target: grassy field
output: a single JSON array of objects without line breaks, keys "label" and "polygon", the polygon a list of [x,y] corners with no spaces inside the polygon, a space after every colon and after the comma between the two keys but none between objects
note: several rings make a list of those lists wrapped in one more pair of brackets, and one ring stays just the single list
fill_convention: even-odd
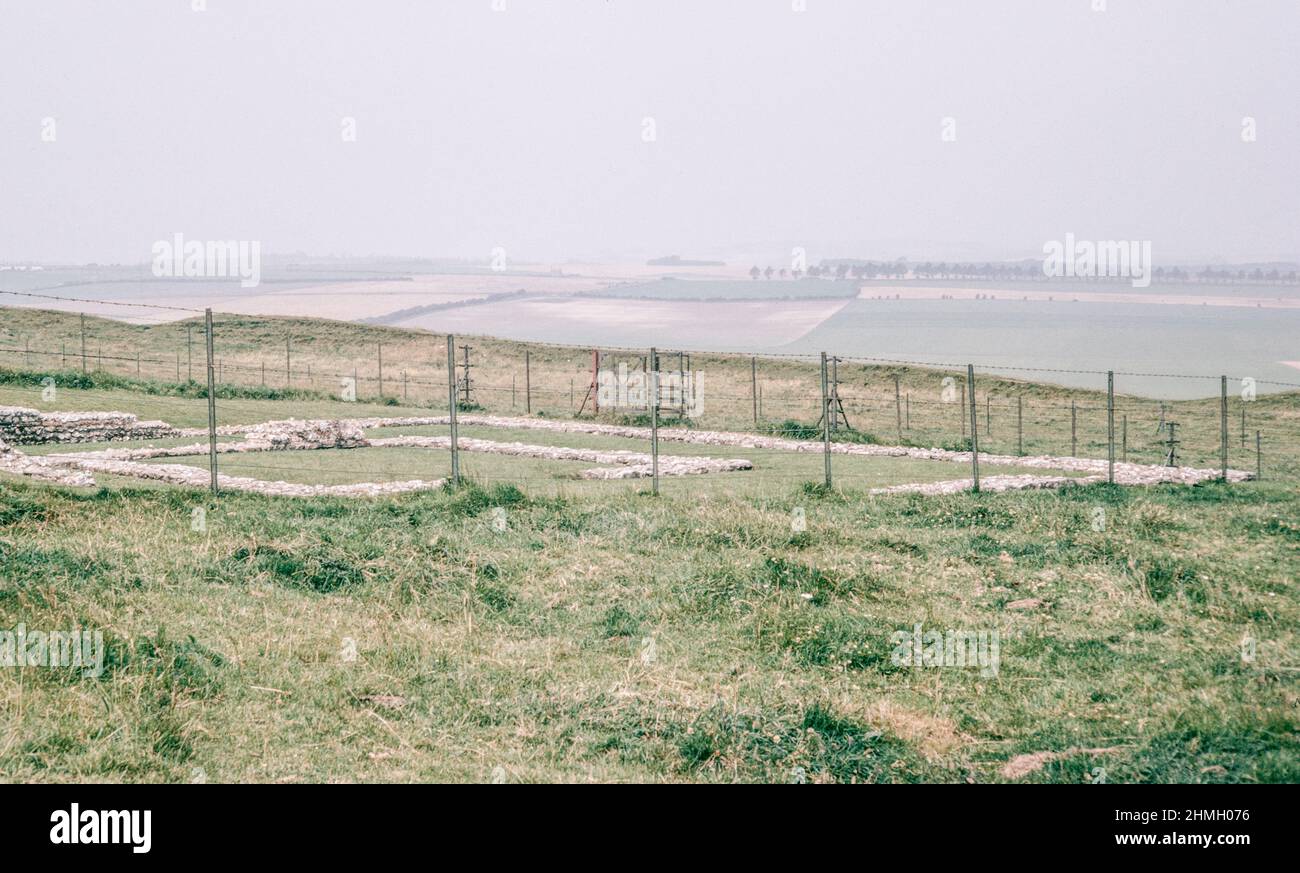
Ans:
[{"label": "grassy field", "polygon": [[[451,474],[450,451],[440,449],[375,447],[346,450],[223,454],[218,459],[222,474],[310,484],[338,484],[444,478]],[[747,497],[784,494],[791,486],[823,477],[822,455],[665,441],[660,443],[662,455],[746,459],[754,463],[751,471],[661,479],[662,492]],[[482,484],[511,483],[537,494],[572,497],[607,496],[644,491],[649,485],[645,480],[580,480],[579,472],[602,465],[587,461],[559,461],[466,451],[460,455],[462,473]],[[970,474],[967,463],[856,456],[835,456],[833,465],[836,482],[860,490],[910,483],[960,479]],[[186,398],[152,397],[122,390],[106,391],[62,391],[61,407],[79,409],[117,409],[195,427],[206,421],[206,402]],[[463,425],[459,430],[463,437],[534,445],[617,451],[649,452],[649,442],[605,435]],[[322,401],[293,402],[295,417],[424,413],[429,411]],[[283,401],[233,400],[231,420],[252,422],[287,416]],[[23,447],[31,455],[92,451],[131,443],[65,443]],[[447,436],[446,426],[409,426],[368,429],[366,436],[380,438],[408,435]],[[175,463],[207,470],[207,454],[154,459],[151,463]],[[986,474],[1046,473],[1081,475],[1025,467],[987,465]],[[149,440],[149,445],[165,447],[205,443],[202,437]],[[140,480],[107,475],[100,484],[105,487],[135,488]],[[219,442],[237,442],[237,436],[219,436]]]},{"label": "grassy field", "polygon": [[[274,393],[289,388],[313,393],[294,406],[296,417],[369,414],[390,404],[423,412],[447,409],[446,335],[325,320],[218,316],[214,337],[221,385]],[[840,395],[851,425],[881,442],[934,446],[960,446],[969,429],[969,409],[961,404],[964,371],[846,362],[839,365]],[[1106,400],[1104,392],[980,374],[975,391],[981,450],[1012,454],[1069,454],[1073,445],[1084,457],[1106,457]],[[167,396],[178,379],[188,377],[186,321],[143,327],[87,317],[89,380],[101,373],[152,383],[155,394],[135,401],[110,393],[101,397],[62,391],[56,408],[140,408],[142,416],[196,426],[206,422],[206,406],[197,384],[189,397]],[[701,374],[702,415],[691,423],[700,428],[747,430],[764,428],[783,421],[816,422],[820,409],[818,364],[811,359],[758,358],[754,383],[747,356],[692,354],[689,366]],[[487,413],[518,414],[526,410],[525,383],[531,381],[533,414],[562,419],[577,413],[591,378],[592,351],[471,336],[456,342],[472,346],[473,403]],[[40,378],[5,376],[6,369],[55,375],[60,386],[80,375],[80,320],[72,314],[0,307],[0,402],[43,408]],[[1160,402],[1120,394],[1116,399],[1117,442],[1127,421],[1129,460],[1162,463],[1164,435],[1156,433],[1160,416],[1179,422],[1180,457],[1187,465],[1216,466],[1220,447],[1219,399]],[[1230,461],[1235,468],[1254,469],[1254,431],[1261,430],[1265,473],[1300,478],[1300,392],[1261,394],[1253,402],[1242,401],[1240,385],[1229,384]],[[279,400],[219,396],[219,422],[240,423],[287,415],[274,410]],[[329,404],[340,393],[339,379],[356,374],[359,404]],[[608,353],[603,366],[640,369],[642,352]],[[193,379],[204,380],[201,319],[193,331]],[[289,344],[291,380],[285,378],[285,340]],[[661,359],[663,368],[676,367],[676,357]],[[378,377],[381,349],[384,375],[381,393]]]},{"label": "grassy field", "polygon": [[[333,484],[431,479],[450,476],[450,452],[438,449],[410,448],[364,448],[351,450],[223,455],[219,460],[221,473],[311,484]],[[754,463],[754,471],[661,478],[660,492],[733,497],[785,493],[791,485],[819,479],[823,473],[821,456],[741,449],[701,451],[702,447],[664,443],[660,445],[664,454],[746,458]],[[461,473],[483,484],[509,483],[528,489],[529,493],[573,497],[588,496],[599,497],[646,490],[650,484],[644,480],[590,480],[577,478],[580,471],[601,466],[592,462],[547,460],[463,451],[460,457]],[[966,466],[946,462],[860,457],[836,458],[835,477],[846,486],[864,488],[958,479],[969,472]],[[535,445],[556,445],[645,452],[645,443],[612,439],[571,439],[571,435],[538,434],[534,431],[511,432],[493,428],[465,429],[464,435],[485,439],[515,439]],[[207,455],[159,459],[207,469]],[[996,473],[1040,473],[1045,471],[998,466]],[[446,429],[409,428],[403,432],[446,433]],[[384,429],[378,436],[395,436],[396,432]]]},{"label": "grassy field", "polygon": [[[0,486],[0,625],[36,628],[95,627],[106,633],[107,667],[98,680],[37,668],[0,670],[0,773],[10,780],[333,780],[998,781],[1295,781],[1300,775],[1296,710],[1296,497],[1282,486],[1172,488],[873,499],[851,491],[826,495],[792,484],[783,496],[721,499],[683,492],[654,500],[632,492],[539,498],[508,485],[377,501],[277,500],[231,494],[208,506],[206,531],[192,531],[192,510],[204,495],[146,489],[78,495],[27,485]],[[891,634],[921,623],[928,629],[999,632],[1002,648],[996,677],[961,668],[904,668],[891,663]],[[1097,506],[1108,512],[1104,532],[1092,529]],[[1036,609],[1008,608],[1025,597],[1043,601]],[[796,509],[803,509],[806,531],[792,531]],[[1043,766],[1021,774],[1026,754]]]},{"label": "grassy field", "polygon": [[[1300,780],[1299,683],[1300,476],[1280,452],[1264,482],[1136,489],[1088,486],[1053,492],[870,496],[867,487],[965,474],[950,464],[836,457],[837,489],[820,488],[821,458],[667,443],[664,452],[752,458],[756,471],[669,479],[656,499],[643,482],[584,482],[571,477],[585,465],[466,453],[463,488],[372,500],[271,498],[143,486],[105,477],[93,492],[0,479],[0,630],[99,629],[106,651],[100,676],[39,667],[0,669],[0,778],[11,781],[483,781],[1034,782],[1292,782]],[[0,373],[0,402],[61,409],[122,409],[192,427],[204,423],[207,402],[191,388],[144,376],[61,388],[55,404],[40,403],[40,370]],[[363,449],[221,457],[223,471],[309,481],[357,481],[360,472],[426,479],[445,474],[446,454],[437,450]],[[222,421],[429,412],[419,404],[343,403],[322,394],[279,394],[227,385],[218,401]],[[996,635],[995,668],[902,665],[895,633],[921,630]],[[607,437],[464,427],[465,436],[599,448],[644,446]],[[386,330],[319,323],[318,360],[337,363]],[[885,439],[894,420],[892,371],[853,368],[864,401],[889,403],[872,427]],[[1215,404],[1175,406],[1193,447],[1218,440]],[[1034,383],[997,383],[1045,404],[1096,403],[1097,396]],[[806,362],[763,361],[771,385],[804,386],[815,373]],[[487,372],[521,364],[523,346],[478,339]],[[1256,401],[1277,429],[1296,420],[1296,398]],[[744,425],[747,397],[719,401],[712,423]],[[562,349],[530,348],[545,374],[579,358]],[[1060,447],[1059,428],[1027,434],[1026,451]],[[709,365],[747,381],[749,361],[717,357]],[[937,374],[906,369],[902,383],[920,392]],[[937,426],[912,431],[913,442],[961,437]],[[177,336],[166,326],[120,336],[143,342]],[[430,427],[373,433],[439,433]]]}]

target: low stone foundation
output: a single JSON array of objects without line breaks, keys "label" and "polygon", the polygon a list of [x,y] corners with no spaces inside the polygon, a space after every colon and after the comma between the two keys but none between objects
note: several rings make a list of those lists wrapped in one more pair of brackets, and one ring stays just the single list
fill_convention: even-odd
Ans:
[{"label": "low stone foundation", "polygon": [[[168,447],[128,447],[36,457],[26,455],[4,442],[10,433],[17,444],[126,440],[207,435],[206,428],[176,429],[162,422],[140,422],[130,413],[45,413],[21,407],[0,407],[0,470],[72,485],[94,485],[90,473],[99,472],[205,487],[207,471],[184,466],[140,463],[149,459],[207,454],[207,443]],[[385,447],[450,448],[450,438],[442,436],[403,436],[370,440],[363,435],[366,428],[446,425],[446,416],[326,420],[282,420],[250,425],[224,425],[217,430],[224,435],[244,435],[243,441],[217,444],[218,453]],[[548,459],[588,461],[606,466],[580,471],[587,479],[621,479],[651,476],[651,455],[639,451],[582,449],[460,438],[461,450]],[[981,453],[981,465],[1063,470],[1086,474],[1075,478],[1046,474],[992,475],[981,478],[981,488],[990,491],[1057,487],[1106,481],[1107,461],[1098,459],[1044,456],[1016,457]],[[221,487],[285,496],[338,495],[374,495],[439,487],[442,480],[319,486],[222,476]],[[699,431],[664,428],[658,432],[663,441],[808,453],[823,452],[823,443],[735,432]],[[594,434],[642,440],[649,438],[649,428],[516,417],[464,415],[458,419],[464,425]],[[1221,476],[1220,470],[1125,463],[1115,463],[1115,481],[1121,485],[1192,484]],[[932,448],[838,443],[830,445],[832,454],[908,458],[970,464],[971,453]],[[665,477],[753,469],[746,459],[660,455],[658,472]],[[969,478],[874,489],[872,493],[948,494],[968,490],[973,485]],[[1250,472],[1228,470],[1229,481],[1254,479]]]},{"label": "low stone foundation", "polygon": [[[272,496],[301,497],[328,496],[368,497],[441,488],[445,480],[412,480],[376,483],[359,483],[335,485],[317,485],[265,480],[218,474],[218,485],[221,490],[249,492]],[[206,489],[210,484],[210,471],[179,464],[150,464],[132,461],[92,457],[94,453],[86,453],[92,456],[55,455],[40,459],[51,464],[61,464],[84,471],[166,482],[177,485]],[[70,484],[95,484],[92,479],[87,483],[65,483]],[[80,472],[88,478],[87,472]]]},{"label": "low stone foundation", "polygon": [[361,427],[351,421],[343,420],[290,420],[272,421],[257,425],[245,431],[245,443],[266,450],[289,450],[363,447],[368,444]]},{"label": "low stone foundation", "polygon": [[[611,466],[584,470],[580,474],[582,478],[606,480],[651,477],[653,473],[653,459],[649,453],[621,450],[599,450],[511,443],[460,437],[457,446],[462,451],[491,453],[544,459],[584,461]],[[724,459],[696,456],[659,455],[659,472],[662,477],[752,470],[752,462],[745,459]],[[422,447],[450,449],[450,437],[403,436],[369,440],[369,445],[377,447]]]},{"label": "low stone foundation", "polygon": [[[296,430],[276,421],[276,426],[259,435],[250,430],[245,441],[218,443],[217,454],[344,448],[450,448],[450,437],[405,436],[368,440],[350,422],[293,422],[305,426]],[[648,477],[652,475],[652,459],[649,453],[620,450],[601,450],[509,443],[462,437],[457,444],[462,451],[556,460],[585,461],[609,466],[583,470],[578,474],[585,479],[620,479]],[[161,458],[208,454],[209,448],[205,442],[180,446],[112,448],[94,451],[63,453],[54,463],[93,469],[80,462],[129,462],[115,470],[126,476],[148,465],[129,466],[131,463]],[[659,472],[662,477],[749,470],[753,464],[745,459],[721,459],[706,457],[660,455]]]},{"label": "low stone foundation", "polygon": [[17,475],[70,486],[89,487],[95,484],[93,477],[85,472],[67,469],[49,462],[46,458],[29,456],[0,440],[0,470]]},{"label": "low stone foundation", "polygon": [[[658,435],[661,441],[806,453],[822,453],[824,444],[819,440],[799,440],[746,433],[666,428],[659,428]],[[645,427],[614,425],[585,421],[565,421],[533,418],[464,414],[457,417],[460,425],[540,430],[552,432],[592,434],[642,440],[649,440],[651,430]],[[1115,483],[1126,485],[1146,485],[1168,483],[1189,485],[1221,477],[1221,469],[1178,467],[1117,462],[1115,466]],[[1010,456],[980,452],[980,466],[1011,466],[1092,474],[1074,481],[1092,481],[1092,477],[1107,474],[1107,460],[1066,456]],[[830,454],[876,457],[904,457],[919,460],[945,461],[970,466],[972,453],[938,448],[926,448],[854,443],[831,443]],[[363,428],[446,425],[449,418],[443,417],[371,418],[353,420]],[[1230,469],[1227,480],[1237,482],[1254,479],[1254,473]]]},{"label": "low stone foundation", "polygon": [[[1002,475],[982,476],[980,483],[981,490],[987,492],[1033,489],[1052,489],[1107,481],[1105,476],[1062,477],[1026,475]],[[969,492],[973,486],[973,479],[958,479],[924,483],[913,483],[870,489],[870,494],[892,494],[913,493],[931,495],[942,495]]]},{"label": "low stone foundation", "polygon": [[12,445],[24,445],[158,439],[178,436],[179,430],[161,421],[139,421],[135,415],[121,412],[43,412],[30,408],[11,406],[0,406],[0,439]]}]

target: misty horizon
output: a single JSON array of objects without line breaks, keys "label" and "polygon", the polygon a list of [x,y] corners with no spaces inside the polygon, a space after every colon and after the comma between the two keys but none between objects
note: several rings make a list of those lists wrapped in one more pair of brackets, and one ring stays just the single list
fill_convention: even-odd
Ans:
[{"label": "misty horizon", "polygon": [[776,260],[801,246],[812,260],[850,257],[996,261],[1040,257],[1043,243],[1072,232],[1083,238],[1149,240],[1159,263],[1270,263],[1300,261],[1296,114],[1300,77],[1292,55],[1300,23],[1290,3],[1182,3],[1173,17],[1154,4],[1029,3],[900,5],[813,1],[801,4],[491,3],[383,5],[357,15],[345,4],[211,2],[192,12],[190,3],[6,5],[0,40],[6,111],[0,119],[0,181],[9,214],[0,231],[0,261],[40,263],[142,263],[153,241],[181,231],[191,238],[258,240],[266,252],[391,253],[393,257],[485,259],[500,246],[518,263],[639,260],[666,255]]}]

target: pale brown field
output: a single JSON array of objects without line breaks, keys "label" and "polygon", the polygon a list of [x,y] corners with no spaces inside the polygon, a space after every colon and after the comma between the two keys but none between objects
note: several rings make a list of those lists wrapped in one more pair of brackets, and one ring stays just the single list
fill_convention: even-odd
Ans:
[{"label": "pale brown field", "polygon": [[1147,293],[1139,290],[1131,292],[1117,292],[1062,290],[1044,291],[998,288],[995,284],[985,288],[864,286],[859,292],[859,299],[894,298],[911,300],[951,298],[962,300],[971,300],[984,297],[1011,301],[1105,303],[1294,309],[1300,309],[1300,298],[1264,297],[1233,297],[1225,296]]},{"label": "pale brown field", "polygon": [[744,325],[744,342],[757,347],[773,347],[794,341],[840,311],[848,300],[765,301],[735,300],[710,302],[630,299],[570,298],[556,296],[519,299],[424,314],[399,322],[396,326],[425,328],[436,331],[557,342],[591,342],[613,346],[638,343],[647,329],[664,338],[662,345],[690,349],[718,348],[726,345],[727,326]]}]

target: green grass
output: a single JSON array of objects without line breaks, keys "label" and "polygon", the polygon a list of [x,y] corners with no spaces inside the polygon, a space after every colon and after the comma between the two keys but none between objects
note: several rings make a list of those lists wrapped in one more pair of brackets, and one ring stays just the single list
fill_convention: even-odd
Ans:
[{"label": "green grass", "polygon": [[[341,484],[442,478],[450,475],[450,451],[443,448],[371,448],[336,450],[222,454],[217,460],[222,474],[309,484]],[[664,440],[660,445],[662,455],[750,459],[755,468],[749,471],[661,478],[662,493],[739,497],[784,493],[804,482],[819,479],[824,474],[821,455],[672,442]],[[646,491],[651,486],[647,479],[593,480],[578,478],[581,471],[603,466],[589,461],[559,461],[462,451],[460,461],[463,474],[481,483],[513,482],[537,495],[598,497]],[[959,479],[969,476],[969,466],[957,463],[896,458],[837,456],[833,459],[834,477],[843,486],[861,490],[910,483]],[[461,428],[462,437],[539,445],[648,452],[648,441],[579,433],[558,433],[536,430],[469,426]],[[447,435],[446,427],[372,428],[366,435],[381,438],[402,435]],[[30,455],[53,454],[109,448],[111,444],[58,444],[24,447]],[[149,463],[182,464],[207,470],[207,454],[152,459]],[[101,486],[132,489],[141,486],[141,480],[104,476]],[[158,447],[200,444],[204,440],[192,437],[149,441]],[[1039,469],[989,466],[985,473],[1052,473]],[[237,441],[238,437],[220,437],[221,442]]]},{"label": "green grass", "polygon": [[[311,484],[336,484],[442,478],[450,474],[450,451],[439,449],[392,448],[364,448],[351,450],[233,454],[219,456],[219,470],[224,474]],[[534,493],[593,496],[649,489],[649,480],[591,480],[578,478],[581,471],[603,466],[588,461],[555,461],[465,451],[460,458],[462,474],[484,483],[506,482],[528,487]],[[788,491],[792,484],[821,475],[821,458],[769,452],[740,451],[728,456],[754,457],[756,470],[683,477],[661,477],[660,490],[731,496]],[[965,467],[948,463],[877,458],[837,458],[835,474],[844,484],[873,487],[957,479],[969,474]],[[161,463],[178,463],[207,469],[207,455],[157,459]],[[1032,472],[1023,469],[988,468],[1000,472]],[[643,452],[644,445],[630,444],[622,447]],[[551,437],[545,444],[564,444],[568,441]]]},{"label": "green grass", "polygon": [[[162,420],[179,427],[204,427],[208,424],[207,398],[143,393],[120,388],[96,388],[85,390],[69,387],[58,389],[55,401],[47,402],[42,399],[40,388],[0,384],[0,405],[19,405],[44,411],[96,411],[117,410],[135,413],[142,420]],[[428,408],[391,406],[367,402],[347,403],[323,395],[284,401],[251,397],[217,397],[218,424],[249,424],[280,418],[326,418],[433,414]]]},{"label": "green grass", "polygon": [[[0,628],[95,627],[109,640],[109,669],[97,680],[34,668],[0,670],[0,774],[11,780],[488,780],[497,766],[512,780],[789,781],[999,781],[1002,767],[1019,754],[1080,750],[1021,778],[1083,782],[1100,766],[1110,781],[1295,781],[1300,775],[1296,725],[1295,495],[1282,486],[1203,487],[883,498],[791,486],[780,494],[707,500],[685,490],[655,499],[627,490],[553,498],[503,484],[373,501],[295,500],[140,489],[77,494],[24,484],[0,486]],[[890,634],[918,623],[936,629],[997,629],[1002,637],[1000,673],[892,665]],[[1010,610],[1007,604],[1030,596],[1047,602],[1040,610]],[[196,505],[207,506],[207,531],[190,529]],[[1093,507],[1107,508],[1106,530],[1092,530]],[[1242,637],[1255,638],[1255,660],[1242,661]],[[796,506],[804,509],[806,531],[791,530]]]},{"label": "green grass", "polygon": [[[340,377],[356,374],[359,402],[353,414],[396,414],[394,408],[447,409],[446,336],[423,331],[313,319],[218,315],[213,336],[223,393],[285,389],[312,392],[295,403],[298,417],[327,414],[332,404],[323,397],[338,397]],[[970,425],[969,408],[961,403],[965,373],[912,366],[843,362],[839,367],[841,401],[855,430],[889,443],[904,443],[923,446],[959,445]],[[1108,447],[1105,391],[1069,389],[1049,384],[977,374],[976,403],[981,448],[989,452],[1040,454],[1068,454],[1071,450],[1071,402],[1078,455],[1104,458]],[[818,364],[812,360],[758,358],[759,424],[755,426],[749,357],[738,355],[693,354],[689,363],[701,376],[703,415],[692,423],[699,428],[764,431],[779,422],[814,423],[820,416]],[[457,337],[457,344],[471,344],[476,405],[489,414],[524,414],[525,352],[529,355],[533,413],[551,418],[570,418],[578,411],[591,376],[592,350],[478,337]],[[186,324],[193,328],[193,379],[203,381],[201,323],[194,320],[147,326],[87,317],[88,368],[124,378],[159,385],[182,383],[188,378]],[[80,371],[80,321],[75,314],[0,307],[0,370],[20,373],[0,378],[0,402],[39,406],[41,376]],[[1236,384],[1229,386],[1229,462],[1238,469],[1254,469],[1254,432],[1262,430],[1264,474],[1300,478],[1300,392],[1261,395],[1254,402],[1241,401]],[[1181,460],[1188,465],[1216,466],[1220,443],[1219,400],[1213,399],[1167,402],[1165,416],[1180,423]],[[1120,395],[1116,399],[1117,444],[1124,419],[1128,421],[1128,459],[1149,463],[1163,462],[1163,435],[1156,432],[1161,407],[1156,401]],[[206,422],[206,402],[159,396],[149,416],[194,425]],[[221,422],[276,416],[252,397],[232,397],[218,403]],[[642,351],[606,357],[605,366],[639,368]],[[286,337],[289,341],[291,385],[285,375]],[[102,404],[121,395],[106,387]],[[607,411],[603,419],[615,422],[625,416]],[[1241,427],[1241,411],[1246,413],[1245,444]],[[381,346],[384,380],[378,381]]]},{"label": "green grass", "polygon": [[[1088,486],[1053,492],[868,496],[867,487],[967,475],[961,464],[835,457],[836,488],[821,487],[821,457],[664,442],[664,452],[751,458],[755,472],[665,479],[662,497],[649,497],[647,483],[573,480],[584,464],[464,454],[465,487],[375,500],[267,498],[230,492],[222,496],[101,476],[98,490],[66,489],[0,478],[0,629],[99,629],[108,652],[98,679],[41,667],[0,667],[0,778],[13,781],[489,781],[497,771],[511,781],[816,782],[1003,781],[1018,756],[1054,753],[1017,781],[1106,782],[1292,782],[1300,780],[1297,477],[1280,461],[1264,483],[1135,489]],[[369,467],[395,478],[434,478],[447,472],[443,450],[364,449],[221,456],[223,471],[336,482]],[[892,633],[924,629],[999,632],[999,671],[897,665]],[[58,409],[122,409],[192,427],[206,421],[206,400],[128,384],[59,391]],[[223,421],[428,412],[427,407],[230,396],[218,401]],[[463,428],[465,436],[604,448],[645,446],[608,436]],[[886,439],[892,432],[892,378],[852,371],[890,404],[858,427]],[[0,383],[0,401],[46,408],[29,378]],[[770,375],[807,391],[808,365],[780,361]],[[1296,413],[1292,397],[1258,401],[1282,422]],[[1025,394],[1055,404],[1075,394],[1024,383]],[[483,344],[506,371],[524,347]],[[704,424],[745,423],[741,399]],[[955,441],[961,433],[917,428],[914,442]],[[346,349],[353,336],[334,326],[322,335]],[[488,411],[509,412],[486,393]],[[779,420],[815,421],[794,410]]]}]

